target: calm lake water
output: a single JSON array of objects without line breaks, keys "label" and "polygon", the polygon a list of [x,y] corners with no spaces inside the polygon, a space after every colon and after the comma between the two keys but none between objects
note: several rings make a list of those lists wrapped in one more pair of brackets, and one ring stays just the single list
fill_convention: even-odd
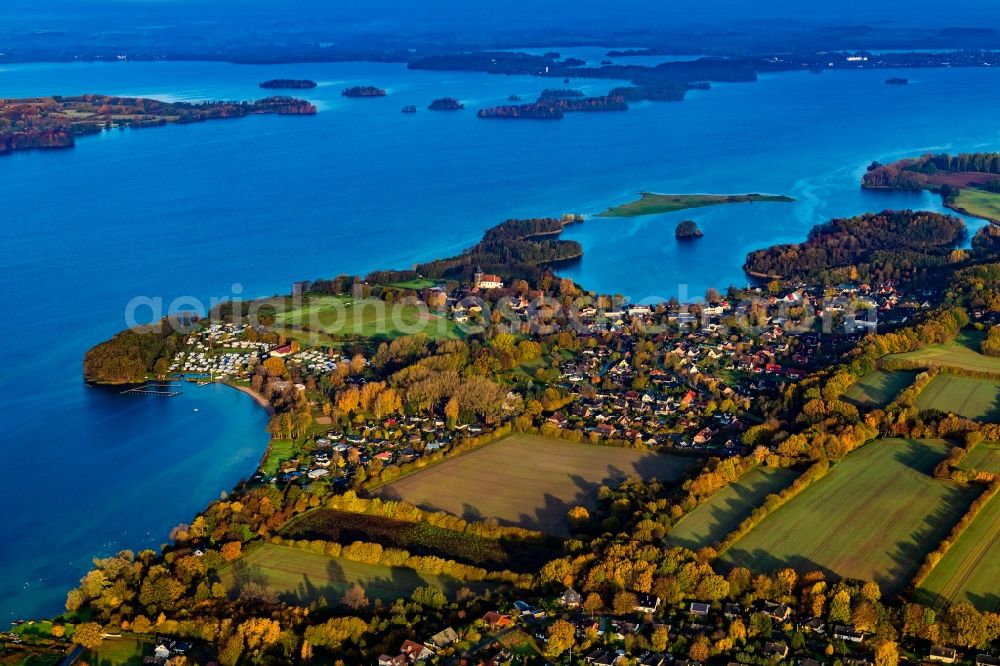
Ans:
[{"label": "calm lake water", "polygon": [[[0,483],[6,537],[0,547],[0,619],[55,613],[93,556],[164,543],[169,531],[253,469],[266,444],[265,415],[250,399],[228,388],[186,386],[177,398],[137,398],[83,386],[80,374],[83,351],[124,326],[126,305],[134,297],[243,297],[287,292],[293,280],[411,264],[455,252],[475,242],[485,228],[509,217],[599,212],[644,190],[665,192],[776,193],[794,196],[797,203],[740,205],[632,219],[591,219],[565,233],[585,244],[586,257],[562,271],[590,288],[626,294],[636,301],[746,282],[740,268],[747,251],[775,242],[800,240],[813,223],[891,206],[942,209],[935,196],[860,192],[858,181],[866,163],[932,150],[996,149],[1000,142],[993,111],[1000,73],[989,69],[913,71],[908,86],[885,86],[883,71],[765,76],[758,83],[722,85],[690,95],[684,103],[636,104],[626,113],[572,115],[559,122],[483,121],[474,112],[517,93],[527,100],[558,81],[466,73],[412,72],[399,65],[355,63],[266,67],[203,63],[117,63],[113,64],[36,64],[0,68],[0,97],[97,92],[189,100],[259,97],[258,81],[278,77],[312,78],[321,86],[303,94],[319,106],[317,117],[259,117],[135,131],[116,131],[81,139],[75,149],[0,157],[0,255],[8,329],[4,367],[0,372],[3,472]],[[672,237],[676,221],[695,218],[706,237],[681,248]],[[359,83],[387,87],[387,98],[354,100],[341,97],[341,88]],[[447,95],[461,98],[468,108],[452,114],[424,110],[431,99]],[[573,81],[572,86],[603,94],[613,82]],[[414,116],[399,113],[405,103],[419,106]]]}]

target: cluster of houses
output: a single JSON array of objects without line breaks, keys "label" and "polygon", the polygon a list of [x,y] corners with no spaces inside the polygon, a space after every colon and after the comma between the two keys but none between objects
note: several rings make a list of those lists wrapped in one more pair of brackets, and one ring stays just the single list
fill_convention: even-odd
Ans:
[{"label": "cluster of houses", "polygon": [[420,416],[397,416],[369,422],[346,434],[334,430],[314,436],[310,447],[296,458],[283,463],[276,476],[270,479],[256,478],[260,481],[285,483],[299,481],[304,482],[324,478],[332,480],[334,486],[347,487],[355,477],[359,469],[369,468],[376,460],[381,467],[412,462],[423,456],[446,449],[462,436],[479,436],[486,432],[485,427],[477,424],[464,424],[449,429],[443,419]]},{"label": "cluster of houses", "polygon": [[[699,662],[690,660],[686,654],[660,653],[647,650],[629,653],[627,638],[650,628],[649,621],[661,609],[661,600],[653,594],[635,592],[636,601],[631,616],[593,615],[582,612],[583,596],[569,587],[562,594],[546,603],[544,611],[523,600],[515,602],[509,612],[489,611],[476,624],[495,638],[521,630],[542,644],[546,641],[546,628],[557,618],[566,619],[574,625],[578,642],[587,639],[594,641],[583,653],[573,656],[573,662],[601,666],[622,666],[627,663],[645,666],[703,666]],[[791,624],[797,630],[816,639],[807,645],[825,645],[830,639],[844,642],[850,652],[840,660],[846,666],[873,666],[873,656],[861,645],[869,636],[851,626],[827,622],[821,618],[797,618],[791,607],[778,601],[758,600],[746,607],[732,602],[721,606],[692,601],[679,616],[675,616],[676,626],[652,621],[652,629],[666,629],[671,643],[682,637],[689,642],[700,636],[709,636],[727,623],[737,620],[748,621],[752,615],[765,615],[777,628]],[[408,666],[433,661],[442,650],[457,643],[460,635],[449,626],[422,643],[407,639],[401,646],[398,654],[380,656],[377,666]],[[494,666],[513,663],[514,655],[500,641],[487,638],[466,655],[452,662],[466,666]],[[760,655],[770,663],[787,663],[790,658],[799,666],[821,666],[821,662],[809,657],[795,656],[789,644],[781,639],[783,632],[776,629],[773,639],[760,641],[757,647]],[[926,663],[955,664],[963,658],[954,648],[934,645],[922,660]],[[974,666],[1000,666],[1000,658],[987,654],[978,654]],[[746,666],[733,660],[728,666]]]}]

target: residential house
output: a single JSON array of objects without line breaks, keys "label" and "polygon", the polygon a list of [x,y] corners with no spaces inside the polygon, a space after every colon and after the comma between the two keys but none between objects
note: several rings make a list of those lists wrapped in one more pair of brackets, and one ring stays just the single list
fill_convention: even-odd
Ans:
[{"label": "residential house", "polygon": [[594,666],[613,666],[619,661],[619,655],[612,651],[599,648],[587,655],[584,660],[586,664],[590,664]]},{"label": "residential house", "polygon": [[860,643],[864,639],[864,634],[851,627],[840,625],[835,625],[833,635],[834,639],[838,639],[848,642]]},{"label": "residential house", "polygon": [[958,657],[957,651],[955,649],[941,646],[932,646],[928,656],[928,660],[941,663],[952,664],[956,662]]},{"label": "residential house", "polygon": [[514,623],[512,619],[508,616],[495,611],[489,611],[481,619],[484,625],[491,630],[495,631],[511,627]]},{"label": "residential house", "polygon": [[636,603],[633,609],[637,612],[644,613],[655,613],[659,606],[661,599],[657,596],[652,594],[636,592]]},{"label": "residential house", "polygon": [[708,615],[710,611],[710,604],[697,602],[692,602],[689,607],[689,614],[696,616],[703,617]]},{"label": "residential house", "polygon": [[784,659],[788,656],[789,648],[785,643],[767,642],[764,646],[763,651],[765,655],[779,659]]},{"label": "residential house", "polygon": [[412,664],[429,659],[434,656],[434,652],[425,646],[410,640],[405,640],[401,646],[400,651],[401,655],[407,656],[407,663]]},{"label": "residential house", "polygon": [[453,628],[449,627],[433,635],[428,642],[434,647],[439,649],[444,648],[458,641],[459,637],[456,631]]},{"label": "residential house", "polygon": [[572,588],[567,588],[558,599],[559,603],[564,607],[572,609],[579,607],[582,603],[582,596]]}]

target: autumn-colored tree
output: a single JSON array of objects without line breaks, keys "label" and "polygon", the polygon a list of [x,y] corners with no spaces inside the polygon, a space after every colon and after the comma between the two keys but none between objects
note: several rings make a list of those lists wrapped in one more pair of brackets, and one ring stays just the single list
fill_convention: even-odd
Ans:
[{"label": "autumn-colored tree", "polygon": [[240,557],[242,550],[242,544],[237,541],[232,541],[224,544],[220,550],[222,556],[225,561],[231,562]]},{"label": "autumn-colored tree", "polygon": [[851,613],[850,604],[850,594],[845,590],[840,590],[834,597],[829,604],[828,615],[829,622],[844,623],[849,622]]},{"label": "autumn-colored tree", "polygon": [[590,518],[590,513],[584,506],[575,506],[567,512],[567,517],[571,526],[578,528],[587,522]]},{"label": "autumn-colored tree", "polygon": [[263,364],[265,368],[271,376],[280,377],[284,376],[286,369],[285,361],[281,358],[272,356],[265,360]]},{"label": "autumn-colored tree", "polygon": [[564,619],[559,619],[550,626],[547,633],[548,639],[545,645],[544,656],[551,658],[556,658],[572,646],[575,641],[575,629],[574,625]]},{"label": "autumn-colored tree", "polygon": [[601,596],[597,592],[592,592],[584,599],[583,608],[585,612],[591,615],[594,615],[602,611],[604,607],[604,602]]},{"label": "autumn-colored tree", "polygon": [[352,358],[349,366],[351,374],[357,375],[363,372],[365,367],[365,361],[364,357],[360,354],[355,354]]},{"label": "autumn-colored tree", "polygon": [[747,635],[747,629],[742,619],[736,617],[729,626],[728,636],[733,643],[742,643],[746,641]]},{"label": "autumn-colored tree", "polygon": [[635,594],[627,591],[620,591],[614,595],[612,603],[612,608],[616,614],[625,614],[633,612],[637,602],[637,598]]},{"label": "autumn-colored tree", "polygon": [[361,610],[367,608],[369,604],[364,588],[359,584],[355,582],[345,593],[341,599],[341,602],[353,610]]},{"label": "autumn-colored tree", "polygon": [[450,426],[451,425],[455,425],[458,421],[460,410],[460,405],[456,396],[451,396],[446,403],[444,409],[444,414]]},{"label": "autumn-colored tree", "polygon": [[875,658],[874,660],[875,666],[898,666],[899,660],[899,656],[896,642],[888,640],[880,640],[875,643]]},{"label": "autumn-colored tree", "polygon": [[51,632],[53,637],[58,638],[62,638],[65,634],[65,627],[60,624],[53,624],[51,628]]},{"label": "autumn-colored tree", "polygon": [[143,615],[138,615],[132,622],[131,629],[134,633],[141,634],[145,634],[150,632],[152,628],[152,625],[149,619]]},{"label": "autumn-colored tree", "polygon": [[710,655],[709,648],[709,639],[704,635],[699,635],[690,645],[688,653],[689,657],[694,661],[704,663],[708,661]]},{"label": "autumn-colored tree", "polygon": [[77,626],[73,634],[73,642],[91,651],[97,650],[101,646],[103,639],[103,630],[101,626],[94,622],[87,622]]},{"label": "autumn-colored tree", "polygon": [[653,630],[651,637],[651,646],[654,651],[659,652],[664,652],[667,648],[669,640],[669,630],[666,626],[660,625]]}]

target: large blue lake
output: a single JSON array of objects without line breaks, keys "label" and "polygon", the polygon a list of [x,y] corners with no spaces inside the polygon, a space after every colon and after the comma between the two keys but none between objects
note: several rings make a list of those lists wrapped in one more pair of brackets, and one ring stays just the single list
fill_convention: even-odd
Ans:
[{"label": "large blue lake", "polygon": [[[1000,73],[987,69],[914,71],[909,86],[885,86],[885,72],[794,73],[692,93],[684,103],[637,104],[624,114],[578,114],[557,122],[483,121],[474,116],[480,106],[503,103],[511,93],[530,98],[556,81],[466,73],[410,72],[400,65],[356,63],[264,67],[205,63],[119,63],[111,64],[37,64],[0,68],[0,97],[96,92],[191,100],[259,97],[258,81],[278,77],[313,78],[321,86],[305,93],[321,110],[316,117],[259,117],[135,131],[116,131],[82,139],[73,150],[25,153],[0,158],[0,220],[6,351],[0,377],[3,469],[0,480],[5,535],[0,550],[0,619],[55,613],[93,556],[163,544],[170,529],[252,471],[265,445],[265,414],[245,396],[224,387],[186,387],[176,399],[138,398],[84,387],[79,371],[84,350],[123,327],[126,305],[134,297],[241,297],[287,292],[293,280],[411,264],[458,251],[476,241],[483,229],[508,217],[595,213],[644,191],[789,194],[797,203],[740,205],[633,219],[592,219],[566,232],[585,246],[586,257],[563,272],[589,287],[642,300],[746,282],[740,270],[746,251],[775,242],[800,240],[812,225],[832,217],[891,207],[942,208],[930,195],[863,193],[857,183],[866,163],[929,150],[970,150],[1000,146],[994,111]],[[702,240],[679,247],[672,236],[675,223],[694,218],[706,233]],[[341,97],[341,88],[359,83],[387,87],[387,98],[352,100]],[[465,100],[465,111],[434,114],[423,107],[445,94]],[[572,85],[600,94],[614,84],[606,81],[574,81]],[[405,103],[419,106],[414,116],[399,113]]]}]

